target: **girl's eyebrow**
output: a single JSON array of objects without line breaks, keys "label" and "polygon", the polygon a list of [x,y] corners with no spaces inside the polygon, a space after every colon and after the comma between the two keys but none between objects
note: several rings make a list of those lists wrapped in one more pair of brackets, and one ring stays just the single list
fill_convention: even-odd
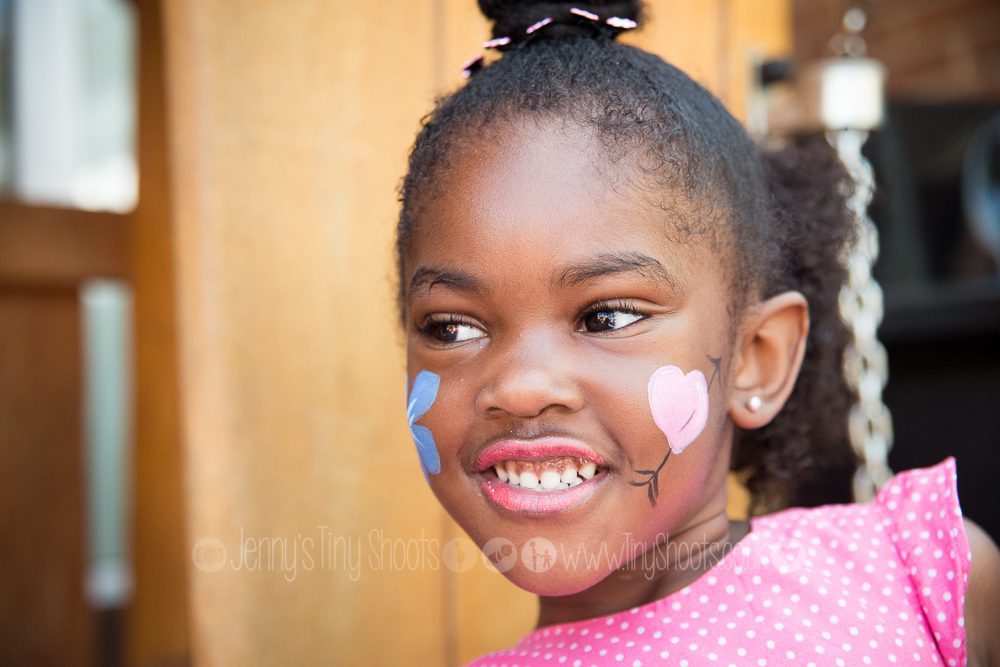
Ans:
[{"label": "girl's eyebrow", "polygon": [[554,283],[564,289],[577,286],[606,276],[627,273],[635,273],[655,282],[663,282],[675,293],[682,292],[681,284],[659,260],[639,252],[604,253],[584,261],[567,266],[555,278]]},{"label": "girl's eyebrow", "polygon": [[[652,281],[665,283],[672,292],[679,293],[683,291],[680,283],[659,260],[639,252],[602,253],[602,254],[568,265],[554,275],[553,285],[563,289],[569,289],[606,276],[630,273],[637,274]],[[417,290],[426,286],[427,291],[439,284],[455,291],[484,295],[489,291],[482,281],[470,273],[455,269],[423,266],[415,272],[409,284],[408,297],[412,297]]]},{"label": "girl's eyebrow", "polygon": [[484,295],[488,291],[482,282],[471,274],[459,270],[425,266],[417,269],[410,281],[408,292],[408,297],[412,297],[419,288],[426,286],[428,291],[437,284],[442,284],[456,291],[469,292],[479,295]]}]

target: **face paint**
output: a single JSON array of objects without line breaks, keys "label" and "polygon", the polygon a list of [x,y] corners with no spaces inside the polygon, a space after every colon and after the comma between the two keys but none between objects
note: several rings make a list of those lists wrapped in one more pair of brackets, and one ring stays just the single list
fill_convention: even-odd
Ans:
[{"label": "face paint", "polygon": [[667,438],[671,452],[679,454],[700,434],[707,422],[708,412],[708,395],[706,379],[700,370],[694,370],[685,375],[677,366],[664,366],[654,372],[648,384],[648,398],[654,421]]},{"label": "face paint", "polygon": [[711,377],[708,383],[708,389],[710,390],[713,383],[718,376],[720,372],[721,366],[721,357],[713,357],[710,355],[706,355],[707,358],[712,365],[714,369]]},{"label": "face paint", "polygon": [[[685,375],[678,367],[670,365],[658,368],[652,375],[648,385],[648,399],[654,421],[667,438],[669,448],[656,469],[632,471],[645,478],[628,484],[637,487],[646,487],[650,504],[655,507],[658,494],[658,477],[671,453],[680,454],[702,431],[707,423],[708,411],[708,385],[702,372],[696,369]],[[718,359],[709,357],[716,369],[711,381],[714,381],[719,369]]]},{"label": "face paint", "polygon": [[416,377],[408,399],[407,410],[407,419],[425,474],[438,474],[441,468],[440,458],[434,438],[430,430],[426,427],[415,424],[432,406],[436,399],[440,383],[440,377],[435,373],[428,371],[421,371]]}]

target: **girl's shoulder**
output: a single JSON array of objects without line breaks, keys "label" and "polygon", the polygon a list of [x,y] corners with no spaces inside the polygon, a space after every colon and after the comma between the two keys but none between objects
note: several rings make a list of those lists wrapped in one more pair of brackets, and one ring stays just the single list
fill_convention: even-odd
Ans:
[{"label": "girl's shoulder", "polygon": [[[899,472],[880,489],[872,502],[829,505],[812,508],[794,508],[752,519],[753,530],[775,538],[782,537],[820,547],[822,552],[836,552],[845,558],[846,567],[851,570],[853,562],[865,562],[865,567],[893,569],[902,564],[909,579],[921,585],[918,591],[923,596],[927,590],[967,582],[970,568],[971,552],[958,496],[956,462],[951,456],[936,465]],[[890,546],[897,559],[885,559],[885,546]],[[948,600],[950,607],[961,609],[961,600]]]},{"label": "girl's shoulder", "polygon": [[[859,561],[867,560],[864,556],[874,557],[885,543],[890,545],[911,579],[940,584],[939,575],[946,581],[967,581],[971,555],[958,496],[956,462],[950,457],[935,465],[897,473],[881,488],[872,502],[830,505],[813,508],[794,508],[752,519],[753,531],[804,540],[827,551],[843,552],[845,557]],[[897,564],[889,561],[882,564],[890,568]]]},{"label": "girl's shoulder", "polygon": [[950,457],[935,466],[902,472],[896,475],[881,489],[872,503],[826,506],[813,509],[793,509],[757,519],[759,526],[789,538],[805,530],[811,533],[810,541],[825,546],[827,551],[848,550],[840,555],[848,568],[854,565],[856,552],[866,540],[873,548],[886,538],[893,549],[880,560],[870,547],[864,571],[871,574],[882,567],[887,584],[881,591],[886,596],[894,594],[892,583],[900,569],[906,575],[902,592],[918,603],[921,614],[946,664],[996,664],[1000,658],[1000,635],[995,631],[996,619],[1000,613],[1000,550],[983,530],[963,516],[958,496],[956,462]]},{"label": "girl's shoulder", "polygon": [[[821,506],[816,508],[795,508],[755,518],[752,528],[778,542],[808,545],[803,552],[815,571],[816,562],[836,563],[834,570],[844,572],[845,579],[854,578],[862,581],[860,593],[871,601],[900,594],[913,598],[946,664],[966,664],[965,596],[968,586],[972,555],[958,496],[956,461],[950,457],[935,465],[897,473],[881,488],[872,502]],[[820,573],[830,571],[820,566]]]},{"label": "girl's shoulder", "polygon": [[895,548],[902,560],[909,561],[926,556],[927,546],[931,544],[954,551],[953,559],[964,571],[968,572],[969,548],[958,497],[956,462],[951,456],[936,465],[897,473],[879,490],[873,502],[826,505],[813,508],[794,508],[752,518],[753,530],[776,534],[789,534],[797,536],[813,533],[812,542],[816,542],[816,536],[822,534],[835,549],[846,544],[849,550],[854,551],[851,538],[859,538],[865,533],[883,534]]}]

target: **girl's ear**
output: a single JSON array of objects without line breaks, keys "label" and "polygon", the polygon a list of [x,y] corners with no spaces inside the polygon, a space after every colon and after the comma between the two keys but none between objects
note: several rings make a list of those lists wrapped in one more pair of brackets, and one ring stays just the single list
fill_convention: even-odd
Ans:
[{"label": "girl's ear", "polygon": [[809,328],[808,302],[800,292],[788,291],[772,297],[760,303],[744,323],[733,370],[733,388],[730,395],[729,413],[735,424],[744,429],[760,428],[768,424],[783,407],[793,389],[803,360]]}]

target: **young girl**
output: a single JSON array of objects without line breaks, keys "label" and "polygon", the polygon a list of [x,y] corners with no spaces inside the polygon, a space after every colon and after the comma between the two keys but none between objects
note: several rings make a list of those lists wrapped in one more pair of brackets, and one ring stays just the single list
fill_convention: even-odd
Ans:
[{"label": "young girl", "polygon": [[637,2],[574,3],[480,0],[502,57],[491,65],[469,64],[469,84],[439,102],[416,140],[401,193],[398,251],[400,311],[407,338],[409,381],[408,417],[425,475],[440,502],[514,584],[540,595],[539,627],[513,648],[484,657],[476,665],[729,664],[742,665],[999,664],[1000,557],[987,536],[960,517],[953,460],[895,476],[872,504],[789,509],[737,522],[726,518],[726,477],[731,468],[746,473],[757,511],[846,497],[853,460],[845,434],[850,396],[839,371],[846,333],[837,313],[837,293],[845,273],[838,260],[852,233],[844,207],[845,177],[831,153],[794,148],[764,153],[711,94],[656,56],[612,40],[640,20]]}]

